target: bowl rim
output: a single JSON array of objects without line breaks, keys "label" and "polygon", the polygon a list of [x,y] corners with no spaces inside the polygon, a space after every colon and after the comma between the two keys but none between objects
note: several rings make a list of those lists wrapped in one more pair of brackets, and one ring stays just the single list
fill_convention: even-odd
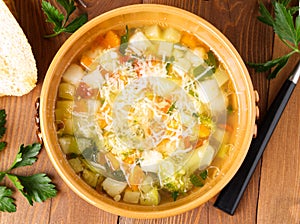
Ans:
[{"label": "bowl rim", "polygon": [[[135,4],[114,9],[104,13],[94,18],[84,25],[68,38],[55,55],[49,67],[44,80],[40,96],[40,125],[46,151],[52,164],[59,175],[68,186],[80,197],[91,204],[105,211],[118,215],[134,218],[161,218],[173,215],[177,215],[200,206],[218,194],[225,185],[230,181],[241,165],[246,155],[250,145],[254,131],[255,123],[255,99],[253,87],[251,79],[247,69],[240,55],[225,35],[210,23],[201,17],[183,9],[172,6],[157,4]],[[248,84],[246,92],[250,107],[249,108],[248,118],[250,124],[246,131],[248,138],[244,140],[242,147],[248,148],[241,153],[234,159],[239,161],[235,167],[230,167],[226,174],[227,178],[223,178],[213,186],[215,189],[214,193],[210,192],[201,197],[201,200],[198,198],[191,202],[184,204],[182,203],[177,207],[160,210],[143,211],[139,210],[128,210],[123,208],[117,207],[112,204],[104,202],[97,198],[94,198],[94,194],[88,190],[89,187],[85,186],[73,180],[74,176],[69,169],[65,169],[61,163],[62,157],[52,151],[52,146],[60,147],[47,137],[50,135],[48,122],[47,111],[50,109],[47,104],[48,96],[51,89],[51,81],[56,66],[61,58],[69,49],[65,46],[70,46],[74,43],[85,33],[107,19],[112,18],[121,14],[131,13],[135,11],[155,11],[161,11],[164,13],[179,15],[184,14],[185,19],[194,21],[200,24],[215,35],[221,40],[224,47],[228,50],[241,71],[244,75],[245,82]]]}]

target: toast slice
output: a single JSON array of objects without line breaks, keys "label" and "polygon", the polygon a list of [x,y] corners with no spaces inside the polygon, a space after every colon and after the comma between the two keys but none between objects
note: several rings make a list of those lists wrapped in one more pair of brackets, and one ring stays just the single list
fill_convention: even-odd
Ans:
[{"label": "toast slice", "polygon": [[[26,37],[18,23],[12,13],[4,2],[0,0],[0,22],[1,26],[0,33],[0,96],[21,96],[26,94],[32,90],[36,86],[37,78],[37,72],[36,63],[32,52],[31,47]],[[14,7],[12,0],[5,0],[8,6]],[[15,8],[10,8],[13,10]]]}]

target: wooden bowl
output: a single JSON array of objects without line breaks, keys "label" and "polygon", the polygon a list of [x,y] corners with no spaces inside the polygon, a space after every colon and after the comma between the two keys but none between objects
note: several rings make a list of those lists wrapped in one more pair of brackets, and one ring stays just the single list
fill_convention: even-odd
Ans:
[{"label": "wooden bowl", "polygon": [[[40,105],[40,121],[43,140],[49,157],[55,168],[61,177],[70,188],[82,198],[91,204],[105,211],[119,215],[136,218],[158,218],[176,215],[185,212],[201,205],[213,197],[227,184],[237,171],[245,157],[255,130],[255,98],[253,88],[249,74],[239,54],[225,36],[213,26],[203,19],[191,13],[177,8],[162,5],[146,4],[141,5],[135,5],[119,8],[103,14],[90,21],[70,37],[63,45],[57,53],[52,62],[46,75],[42,89]],[[117,202],[93,189],[89,186],[79,177],[75,173],[69,165],[59,146],[55,125],[54,111],[58,86],[61,80],[61,76],[72,61],[82,50],[89,43],[101,32],[126,26],[133,26],[145,25],[151,24],[169,25],[179,30],[188,30],[198,36],[200,40],[212,49],[228,70],[231,79],[236,90],[240,116],[239,119],[239,132],[236,138],[235,149],[224,163],[221,171],[224,175],[220,175],[208,184],[198,190],[194,191],[181,199],[174,202],[163,203],[157,206],[146,206]]]}]

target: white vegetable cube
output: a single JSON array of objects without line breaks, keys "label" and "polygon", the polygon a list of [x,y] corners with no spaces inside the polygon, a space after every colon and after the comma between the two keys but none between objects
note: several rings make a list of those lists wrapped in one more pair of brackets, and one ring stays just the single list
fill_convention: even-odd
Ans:
[{"label": "white vegetable cube", "polygon": [[123,199],[126,202],[136,204],[139,202],[140,196],[140,192],[138,191],[132,191],[132,190],[128,188],[127,190],[126,188]]},{"label": "white vegetable cube", "polygon": [[157,25],[151,25],[153,26],[149,26],[145,27],[144,31],[146,36],[150,39],[157,40],[161,39],[162,32],[160,27]]},{"label": "white vegetable cube", "polygon": [[177,30],[171,27],[169,27],[165,29],[163,33],[163,39],[170,42],[177,43],[180,41],[181,37],[181,33]]},{"label": "white vegetable cube", "polygon": [[97,69],[95,70],[83,77],[82,81],[89,85],[92,88],[100,88],[102,85],[104,81],[104,79],[102,75],[99,70],[100,69]]},{"label": "white vegetable cube", "polygon": [[202,94],[200,94],[201,100],[203,103],[207,103],[211,102],[219,95],[220,91],[219,86],[216,80],[214,79],[208,79],[203,81],[200,83],[201,91],[202,89]]},{"label": "white vegetable cube", "polygon": [[192,52],[193,51],[188,50],[185,55],[185,58],[195,67],[196,67],[203,63],[204,62],[203,58],[201,58],[197,55]]},{"label": "white vegetable cube", "polygon": [[81,80],[84,75],[85,74],[83,70],[79,65],[75,64],[71,64],[67,69],[63,75],[62,78],[63,81],[70,83],[76,86],[80,83]]},{"label": "white vegetable cube", "polygon": [[191,62],[184,57],[185,58],[177,58],[174,62],[174,66],[178,68],[177,69],[181,70],[185,72],[188,72],[190,70],[191,66]]},{"label": "white vegetable cube", "polygon": [[158,55],[160,55],[166,57],[170,57],[172,54],[173,47],[173,43],[169,42],[161,41],[159,43],[158,51]]},{"label": "white vegetable cube", "polygon": [[113,50],[115,49],[111,49],[106,51],[101,55],[99,60],[100,64],[105,70],[113,72],[117,69],[119,64],[118,61],[118,53]]},{"label": "white vegetable cube", "polygon": [[152,44],[149,40],[144,34],[143,32],[139,31],[138,31],[130,37],[129,41],[129,45],[128,47],[136,53],[139,54],[143,53],[146,49],[152,46]]},{"label": "white vegetable cube", "polygon": [[161,153],[156,151],[150,150],[145,150],[142,155],[142,159],[140,160],[140,164],[143,171],[148,172],[152,172],[157,173],[159,168],[159,164],[162,162],[163,158]]},{"label": "white vegetable cube", "polygon": [[203,169],[209,165],[210,165],[214,157],[215,153],[215,152],[214,148],[210,145],[208,145],[205,151],[200,151],[199,149],[198,155],[200,159],[201,157],[201,161],[200,164],[199,169]]},{"label": "white vegetable cube", "polygon": [[115,180],[110,178],[107,178],[103,181],[102,185],[103,189],[107,192],[106,193],[112,197],[114,197],[121,194],[125,189],[127,187],[127,183],[118,181]]}]

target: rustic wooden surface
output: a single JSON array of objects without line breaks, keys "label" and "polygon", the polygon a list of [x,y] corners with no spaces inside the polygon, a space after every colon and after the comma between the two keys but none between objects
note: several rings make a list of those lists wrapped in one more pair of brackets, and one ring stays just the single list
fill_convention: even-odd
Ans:
[{"label": "rustic wooden surface", "polygon": [[[18,211],[14,213],[0,213],[0,224],[20,223],[24,224],[43,223],[79,223],[162,224],[188,223],[215,224],[233,224],[237,223],[250,224],[279,224],[283,223],[294,224],[300,224],[300,86],[298,86],[290,100],[284,113],[275,131],[234,216],[230,216],[213,207],[214,198],[202,206],[186,213],[177,216],[161,219],[142,220],[119,217],[100,210],[84,201],[72,192],[63,182],[51,164],[44,149],[40,154],[38,161],[33,167],[16,170],[20,174],[30,174],[40,172],[45,172],[51,176],[59,191],[58,196],[41,204],[37,202],[31,207],[19,192],[14,192]],[[237,49],[245,62],[261,62],[281,55],[287,50],[273,34],[272,30],[259,22],[256,18],[258,14],[258,0],[252,0],[134,0],[121,1],[117,0],[86,0],[87,8],[80,8],[80,11],[87,11],[90,19],[102,13],[115,8],[131,4],[142,3],[156,3],[176,6],[192,12],[206,19],[223,32]],[[42,35],[51,32],[51,25],[45,23],[45,18],[41,10],[41,0],[15,0],[18,21],[23,29],[31,45],[37,62],[38,72],[38,85],[32,92],[22,97],[0,97],[0,109],[5,109],[8,115],[7,120],[7,132],[3,139],[8,142],[8,146],[0,155],[0,170],[6,169],[13,161],[20,144],[29,144],[36,141],[34,118],[35,112],[34,103],[40,92],[47,69],[54,55],[69,35],[63,35],[50,39],[44,39]],[[267,73],[258,74],[249,68],[254,87],[259,92],[260,122],[266,115],[266,109],[274,98],[279,88],[299,59],[299,56],[292,58],[287,67],[278,78],[270,82],[266,80]],[[263,1],[270,9],[272,1]],[[292,4],[297,5],[299,0],[294,0]],[[2,183],[10,186],[9,182]],[[49,1],[56,5],[54,0]]]}]

